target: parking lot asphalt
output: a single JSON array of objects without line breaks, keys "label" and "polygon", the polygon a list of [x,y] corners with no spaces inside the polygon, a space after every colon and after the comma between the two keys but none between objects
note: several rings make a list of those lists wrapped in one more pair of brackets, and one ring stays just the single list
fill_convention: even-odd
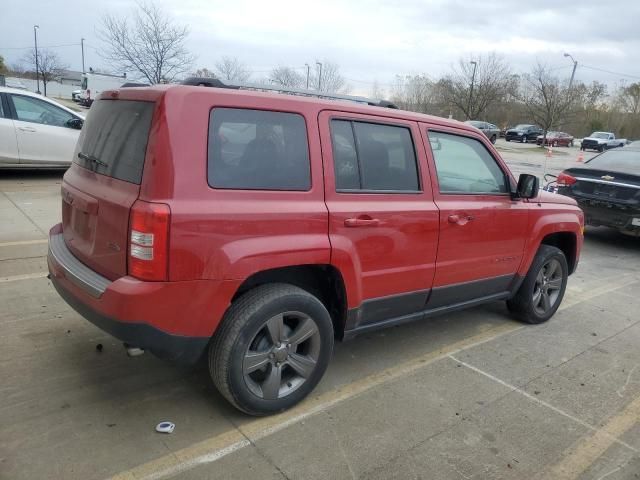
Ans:
[{"label": "parking lot asphalt", "polygon": [[[170,478],[203,479],[353,479],[640,479],[640,241],[600,228],[588,228],[579,270],[572,276],[560,311],[546,324],[527,327],[512,320],[502,302],[365,335],[337,346],[327,374],[311,397],[292,410],[272,417],[254,419],[236,412],[211,386],[206,368],[184,369],[147,355],[128,359],[121,344],[81,318],[60,299],[46,277],[46,231],[60,219],[60,173],[0,172],[0,387],[0,479],[147,479]],[[577,160],[578,148],[559,148],[550,159],[531,146],[498,142],[498,149],[515,173],[555,173]],[[177,424],[171,435],[155,433],[154,426],[165,419]]]}]

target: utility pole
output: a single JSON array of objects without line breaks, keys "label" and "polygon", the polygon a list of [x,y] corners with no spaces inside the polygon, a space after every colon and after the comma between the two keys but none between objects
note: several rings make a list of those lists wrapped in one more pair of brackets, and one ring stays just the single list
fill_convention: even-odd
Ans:
[{"label": "utility pole", "polygon": [[475,77],[476,73],[477,63],[476,61],[471,61],[470,64],[473,64],[473,71],[470,89],[469,100],[468,99],[467,120],[471,120],[470,112],[471,108],[472,98],[474,85]]},{"label": "utility pole", "polygon": [[564,57],[569,57],[573,63],[573,68],[570,80],[569,86],[569,90],[571,90],[574,79],[574,78],[578,63],[569,53],[564,53]]},{"label": "utility pole", "polygon": [[318,86],[318,91],[321,91],[321,87],[322,69],[322,63],[320,62],[316,62],[316,66],[317,64],[319,67]]},{"label": "utility pole", "polygon": [[85,71],[85,66],[84,47],[84,38],[81,38],[81,44],[82,62],[82,72],[84,75]]},{"label": "utility pole", "polygon": [[38,57],[37,38],[37,29],[39,29],[39,25],[34,25],[34,35],[35,53],[36,75],[37,86],[37,90],[36,93],[39,94],[41,93],[39,87],[39,61]]},{"label": "utility pole", "polygon": [[307,63],[305,63],[306,68],[307,68],[306,84],[306,88],[308,91],[309,87],[310,71],[310,65]]}]

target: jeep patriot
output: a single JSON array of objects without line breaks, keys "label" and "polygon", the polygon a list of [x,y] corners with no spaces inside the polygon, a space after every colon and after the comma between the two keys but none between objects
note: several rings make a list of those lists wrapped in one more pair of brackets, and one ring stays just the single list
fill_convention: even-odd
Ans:
[{"label": "jeep patriot", "polygon": [[48,262],[51,281],[63,299],[88,320],[131,347],[145,349],[162,358],[188,364],[206,356],[213,383],[234,406],[251,415],[264,415],[288,409],[308,395],[321,379],[331,358],[334,341],[372,330],[495,301],[505,301],[516,319],[529,323],[542,323],[554,315],[562,300],[569,275],[575,271],[583,241],[583,215],[573,199],[539,190],[537,177],[523,174],[517,182],[488,139],[478,130],[461,122],[353,101],[232,88],[174,85],[104,91],[94,102],[82,130],[72,164],[62,182],[62,222],[50,230]]}]

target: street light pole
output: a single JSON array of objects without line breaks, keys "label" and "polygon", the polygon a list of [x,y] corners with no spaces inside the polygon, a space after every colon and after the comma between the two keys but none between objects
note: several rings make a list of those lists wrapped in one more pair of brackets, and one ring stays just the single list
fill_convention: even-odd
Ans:
[{"label": "street light pole", "polygon": [[309,87],[310,69],[310,65],[307,63],[305,63],[306,68],[307,68],[306,84],[306,88],[308,91]]},{"label": "street light pole", "polygon": [[569,90],[571,90],[574,79],[575,74],[577,67],[578,62],[568,53],[564,53],[564,57],[569,57],[573,63],[573,68],[570,80],[569,86]]},{"label": "street light pole", "polygon": [[37,41],[37,30],[39,27],[38,25],[34,25],[34,33],[35,55],[36,77],[37,85],[37,89],[36,93],[39,94],[41,93],[39,87],[39,67]]},{"label": "street light pole", "polygon": [[469,63],[473,64],[473,71],[470,89],[469,100],[468,99],[467,120],[471,120],[470,114],[472,99],[474,85],[475,77],[476,73],[477,63],[476,61],[472,61]]},{"label": "street light pole", "polygon": [[321,87],[322,69],[322,63],[320,62],[316,62],[316,66],[317,64],[319,67],[318,86],[318,91],[321,91]]},{"label": "street light pole", "polygon": [[82,72],[84,75],[85,71],[85,66],[84,47],[84,38],[81,38],[81,44],[82,62]]}]

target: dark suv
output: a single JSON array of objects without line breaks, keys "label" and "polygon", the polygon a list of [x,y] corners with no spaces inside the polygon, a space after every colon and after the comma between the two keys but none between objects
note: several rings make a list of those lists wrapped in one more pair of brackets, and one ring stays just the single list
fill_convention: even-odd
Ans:
[{"label": "dark suv", "polygon": [[516,141],[524,143],[535,142],[538,136],[544,133],[542,129],[534,125],[522,124],[507,130],[505,135],[505,139],[507,142],[512,141]]},{"label": "dark suv", "polygon": [[90,321],[127,344],[182,363],[194,363],[206,352],[213,383],[230,402],[248,414],[262,415],[283,410],[302,400],[321,379],[332,354],[334,340],[487,302],[506,300],[515,317],[532,324],[548,320],[560,305],[569,276],[576,268],[583,239],[583,215],[572,198],[539,191],[537,178],[526,174],[517,182],[488,139],[479,130],[456,121],[355,102],[233,89],[196,86],[156,86],[104,92],[92,105],[71,165],[62,182],[62,222],[50,231],[48,262],[52,283],[63,298]]}]

